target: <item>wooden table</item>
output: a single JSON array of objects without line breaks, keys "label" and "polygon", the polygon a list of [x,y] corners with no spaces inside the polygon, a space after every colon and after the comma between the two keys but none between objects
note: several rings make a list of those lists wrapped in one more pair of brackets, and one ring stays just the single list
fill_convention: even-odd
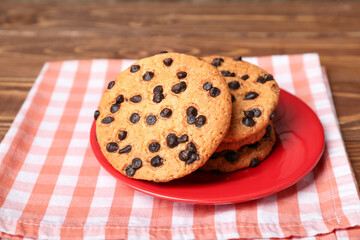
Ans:
[{"label": "wooden table", "polygon": [[320,54],[321,62],[327,69],[338,116],[346,146],[358,183],[360,183],[360,17],[359,13],[360,2],[333,1],[320,3],[315,1],[295,2],[270,2],[214,3],[157,3],[145,2],[133,3],[129,2],[75,3],[15,3],[1,1],[0,7],[0,141],[4,137],[45,61],[73,59],[106,58],[142,58],[166,50],[186,53],[201,56],[215,54],[234,56],[240,55],[247,56],[316,52]]}]

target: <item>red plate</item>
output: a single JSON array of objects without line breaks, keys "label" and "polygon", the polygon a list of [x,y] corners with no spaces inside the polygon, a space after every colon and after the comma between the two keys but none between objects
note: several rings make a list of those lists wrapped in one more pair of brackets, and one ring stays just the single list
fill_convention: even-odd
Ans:
[{"label": "red plate", "polygon": [[324,149],[324,132],[321,124],[315,113],[304,103],[299,99],[286,91],[281,90],[279,103],[276,110],[276,116],[274,120],[275,129],[277,134],[277,142],[271,155],[257,167],[226,174],[216,173],[196,172],[185,177],[166,183],[157,183],[131,179],[121,174],[110,165],[103,155],[95,138],[95,126],[94,121],[91,131],[90,139],[92,148],[100,164],[111,174],[116,178],[135,189],[153,196],[173,201],[201,204],[219,204],[241,202],[255,199],[267,196],[280,191],[296,183],[313,169],[321,157]]}]

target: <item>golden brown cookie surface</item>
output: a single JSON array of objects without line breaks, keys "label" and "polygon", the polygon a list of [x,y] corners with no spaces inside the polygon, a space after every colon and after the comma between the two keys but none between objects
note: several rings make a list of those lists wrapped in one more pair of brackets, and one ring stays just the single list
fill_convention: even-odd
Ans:
[{"label": "golden brown cookie surface", "polygon": [[268,125],[268,129],[267,132],[262,139],[255,143],[251,145],[246,145],[242,147],[236,151],[229,150],[218,153],[214,153],[212,157],[207,161],[205,165],[201,167],[201,170],[206,171],[210,171],[214,170],[222,172],[231,172],[242,169],[250,167],[255,167],[261,163],[271,152],[274,145],[276,141],[276,135],[272,125]]},{"label": "golden brown cookie surface", "polygon": [[[188,55],[173,53],[166,53],[140,60],[120,74],[115,81],[111,81],[100,102],[96,122],[96,131],[99,144],[103,154],[118,171],[127,176],[139,179],[162,182],[182,177],[194,171],[204,164],[222,140],[228,129],[231,117],[231,97],[227,86],[222,76],[211,64]],[[211,88],[207,90],[202,89],[205,83],[211,84]]]},{"label": "golden brown cookie surface", "polygon": [[218,147],[215,152],[220,152],[226,150],[236,150],[245,145],[253,144],[254,143],[258,141],[265,135],[266,131],[266,127],[262,129],[259,132],[241,140],[236,142],[222,142]]},{"label": "golden brown cookie surface", "polygon": [[266,71],[248,62],[228,57],[216,56],[209,56],[207,57],[201,58],[215,66],[222,74],[226,80],[232,96],[233,106],[231,125],[223,141],[224,142],[236,142],[255,134],[268,125],[269,121],[273,118],[274,111],[279,99],[279,88],[272,75],[267,73]]}]

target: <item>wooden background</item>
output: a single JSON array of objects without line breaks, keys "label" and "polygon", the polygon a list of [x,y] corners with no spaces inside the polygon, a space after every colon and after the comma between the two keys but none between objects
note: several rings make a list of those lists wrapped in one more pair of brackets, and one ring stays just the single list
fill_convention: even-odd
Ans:
[{"label": "wooden background", "polygon": [[336,109],[346,146],[358,183],[360,183],[360,2],[333,1],[325,2],[306,1],[302,2],[285,2],[244,1],[236,3],[173,2],[165,3],[139,2],[135,3],[118,1],[108,2],[97,2],[61,3],[47,2],[23,3],[1,1],[0,6],[0,141],[4,137],[45,61],[76,59],[103,58],[141,58],[166,50],[186,53],[201,56],[216,54],[235,56],[239,55],[248,56],[316,52],[320,54],[322,64],[327,68]]}]

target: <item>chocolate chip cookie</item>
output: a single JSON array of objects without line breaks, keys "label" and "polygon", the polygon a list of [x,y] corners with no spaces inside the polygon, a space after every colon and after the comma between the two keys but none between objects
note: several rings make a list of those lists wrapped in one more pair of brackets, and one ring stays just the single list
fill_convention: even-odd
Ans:
[{"label": "chocolate chip cookie", "polygon": [[[230,125],[232,104],[229,89],[220,72],[211,64],[192,56],[174,53],[164,53],[140,60],[120,74],[115,80],[110,82],[100,102],[98,109],[95,113],[97,138],[102,152],[111,165],[124,175],[133,178],[159,182],[164,182],[184,176],[196,170],[204,164],[222,141]],[[205,90],[204,85],[208,86]]]},{"label": "chocolate chip cookie", "polygon": [[[224,77],[230,90],[233,104],[232,118],[230,127],[223,141],[224,142],[236,142],[255,134],[266,127],[271,119],[274,117],[274,111],[279,99],[279,88],[272,75],[268,73],[264,70],[239,58],[234,58],[218,56],[211,56],[202,58],[203,59],[215,66]],[[203,89],[209,89],[208,85],[204,84]]]},{"label": "chocolate chip cookie", "polygon": [[267,131],[261,140],[250,145],[246,145],[235,151],[231,150],[227,150],[219,153],[214,153],[202,168],[200,169],[204,171],[209,171],[232,172],[241,169],[255,167],[259,165],[271,152],[274,145],[276,141],[276,135],[272,124],[267,126]]},{"label": "chocolate chip cookie", "polygon": [[266,133],[268,128],[266,127],[262,129],[259,132],[241,140],[236,142],[222,142],[218,147],[215,152],[220,152],[226,150],[236,150],[245,145],[253,144],[254,143],[260,140]]}]

